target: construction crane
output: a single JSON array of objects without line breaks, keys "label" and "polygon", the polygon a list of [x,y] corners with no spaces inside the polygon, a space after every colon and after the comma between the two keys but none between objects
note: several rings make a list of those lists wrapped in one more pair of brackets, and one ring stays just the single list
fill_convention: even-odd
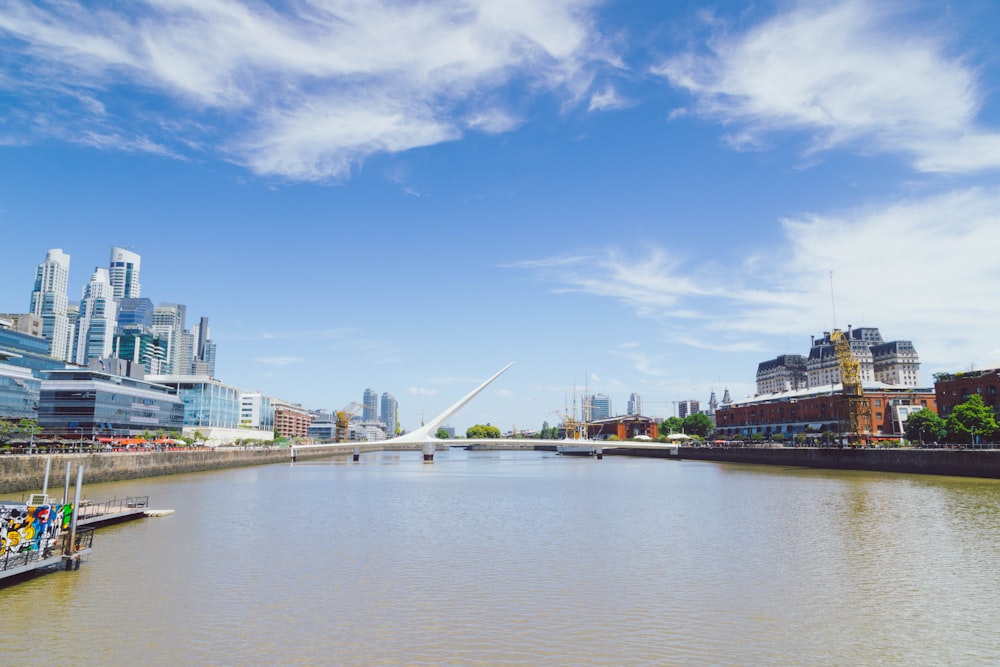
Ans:
[{"label": "construction crane", "polygon": [[842,395],[838,414],[841,424],[841,432],[846,434],[849,446],[857,446],[864,443],[866,437],[872,433],[872,422],[870,404],[864,395],[859,362],[853,353],[846,335],[839,329],[834,329],[829,336],[833,345],[839,368],[842,386]]},{"label": "construction crane", "polygon": [[341,410],[335,412],[335,418],[336,427],[335,438],[335,442],[347,442],[349,439],[349,424],[351,420],[363,406],[356,402],[351,402]]}]

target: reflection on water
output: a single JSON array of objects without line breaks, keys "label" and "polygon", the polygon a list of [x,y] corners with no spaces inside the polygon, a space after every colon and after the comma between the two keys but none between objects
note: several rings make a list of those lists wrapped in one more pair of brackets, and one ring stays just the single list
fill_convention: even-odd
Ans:
[{"label": "reflection on water", "polygon": [[995,593],[1000,587],[1000,484],[995,481],[607,457],[601,461],[530,452],[470,452],[451,449],[426,466],[419,452],[365,454],[357,465],[348,459],[268,466],[87,487],[89,498],[149,494],[153,507],[176,509],[175,515],[99,530],[91,558],[78,572],[58,572],[0,592],[0,615],[7,629],[36,618],[60,632],[5,632],[4,663],[25,664],[41,655],[58,664],[242,665],[247,664],[527,664],[577,665],[720,664],[989,664],[1000,652],[1000,642],[988,626],[1000,608]]}]

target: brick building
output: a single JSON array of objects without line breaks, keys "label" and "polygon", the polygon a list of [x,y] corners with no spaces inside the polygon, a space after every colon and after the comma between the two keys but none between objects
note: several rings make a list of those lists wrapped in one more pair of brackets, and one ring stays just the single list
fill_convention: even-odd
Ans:
[{"label": "brick building", "polygon": [[990,369],[986,370],[949,374],[937,376],[937,381],[935,385],[935,392],[939,416],[946,419],[955,406],[964,402],[973,394],[979,394],[986,406],[992,408],[995,416],[1000,417],[998,398],[998,388],[1000,388],[1000,369]]},{"label": "brick building", "polygon": [[308,437],[309,427],[313,421],[313,415],[302,406],[275,399],[271,401],[274,409],[274,428],[278,437],[292,438],[297,437]]},{"label": "brick building", "polygon": [[[802,433],[818,435],[824,432],[838,433],[840,429],[838,418],[838,402],[842,400],[840,384],[762,396],[721,406],[716,413],[716,435],[723,438],[760,434],[768,438],[780,433],[786,438]],[[909,414],[925,407],[937,412],[936,394],[928,390],[874,383],[865,385],[864,394],[870,405],[874,431],[872,438],[897,438],[902,435],[905,422]]]}]

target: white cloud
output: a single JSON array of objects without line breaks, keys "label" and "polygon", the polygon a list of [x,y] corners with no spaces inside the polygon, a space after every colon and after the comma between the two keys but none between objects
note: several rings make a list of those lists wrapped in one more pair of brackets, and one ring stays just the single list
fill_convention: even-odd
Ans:
[{"label": "white cloud", "polygon": [[593,111],[602,111],[623,109],[629,107],[632,103],[620,95],[615,88],[608,86],[602,91],[594,93],[590,100],[588,110]]},{"label": "white cloud", "polygon": [[[156,0],[108,5],[98,10],[72,0],[47,4],[11,0],[0,14],[0,45],[17,64],[0,83],[33,110],[31,132],[41,136],[75,137],[79,128],[104,138],[103,148],[119,139],[122,147],[165,154],[164,136],[150,135],[162,122],[148,110],[179,119],[172,139],[181,147],[209,146],[258,173],[307,180],[341,178],[369,154],[400,151],[456,139],[466,131],[505,132],[522,122],[508,104],[507,92],[523,85],[528,92],[563,90],[564,96],[577,97],[592,79],[587,70],[609,60],[602,55],[587,13],[596,0],[563,0],[541,3],[530,0],[433,0],[417,3],[304,0],[284,8],[226,0]],[[71,119],[65,102],[76,98]],[[138,94],[121,95],[130,85]],[[152,96],[153,104],[145,104],[141,96]]]},{"label": "white cloud", "polygon": [[893,5],[849,0],[831,3],[805,3],[739,34],[720,31],[710,43],[708,56],[689,52],[666,60],[653,70],[695,97],[694,112],[724,121],[730,128],[726,139],[737,148],[760,149],[772,133],[781,130],[807,131],[813,137],[812,152],[845,145],[860,149],[909,154],[920,171],[963,172],[1000,166],[1000,134],[975,124],[981,101],[975,69],[962,59],[948,55],[946,43],[919,31],[904,14],[892,12]]},{"label": "white cloud", "polygon": [[[910,339],[917,347],[927,370],[1000,364],[995,339],[1000,326],[1000,267],[995,250],[1000,247],[1000,189],[969,188],[938,195],[879,204],[831,215],[817,214],[781,220],[785,240],[721,271],[714,265],[700,265],[673,258],[668,249],[654,248],[641,257],[610,250],[565,262],[557,258],[530,261],[520,265],[550,281],[554,292],[572,291],[620,301],[640,316],[660,321],[667,344],[720,351],[757,351],[762,359],[781,352],[775,348],[777,338],[792,332],[804,337],[830,328],[835,309],[838,326],[878,326],[888,339]],[[658,360],[628,345],[617,352],[632,359],[636,369],[656,374]]]}]

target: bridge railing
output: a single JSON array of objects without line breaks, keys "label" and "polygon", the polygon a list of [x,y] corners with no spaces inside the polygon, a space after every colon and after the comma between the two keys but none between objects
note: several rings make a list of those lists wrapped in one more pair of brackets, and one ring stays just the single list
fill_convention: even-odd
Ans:
[{"label": "bridge railing", "polygon": [[115,513],[122,512],[129,509],[148,508],[149,504],[149,496],[128,496],[124,498],[115,498],[111,500],[95,503],[88,501],[82,501],[77,513],[78,519],[88,519]]}]

